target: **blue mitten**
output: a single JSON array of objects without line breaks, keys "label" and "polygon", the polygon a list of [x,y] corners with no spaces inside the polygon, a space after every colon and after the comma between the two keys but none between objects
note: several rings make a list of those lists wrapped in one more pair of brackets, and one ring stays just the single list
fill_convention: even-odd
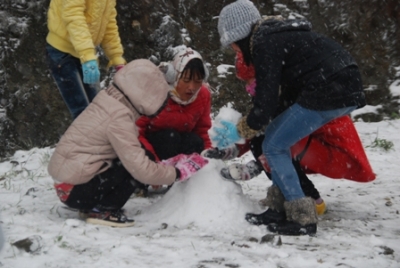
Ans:
[{"label": "blue mitten", "polygon": [[238,133],[237,128],[235,124],[231,122],[223,120],[219,122],[224,126],[223,128],[219,128],[215,127],[214,130],[217,134],[213,139],[216,143],[218,148],[224,148],[229,147],[240,140],[241,138]]},{"label": "blue mitten", "polygon": [[82,65],[83,77],[83,82],[86,84],[94,84],[99,81],[100,77],[100,73],[99,68],[97,62],[97,60],[91,60],[86,62],[85,61]]}]

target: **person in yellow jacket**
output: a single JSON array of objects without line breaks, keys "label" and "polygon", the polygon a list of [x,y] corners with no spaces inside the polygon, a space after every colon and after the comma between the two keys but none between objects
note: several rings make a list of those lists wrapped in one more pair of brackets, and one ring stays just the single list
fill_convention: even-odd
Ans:
[{"label": "person in yellow jacket", "polygon": [[118,31],[116,19],[116,0],[51,0],[48,12],[48,21],[47,21],[49,32],[46,39],[46,55],[50,71],[71,114],[74,119],[84,110],[93,99],[99,90],[100,73],[97,58],[97,47],[100,45],[109,61],[108,67],[114,66],[117,71],[127,63],[123,57],[123,49]]}]

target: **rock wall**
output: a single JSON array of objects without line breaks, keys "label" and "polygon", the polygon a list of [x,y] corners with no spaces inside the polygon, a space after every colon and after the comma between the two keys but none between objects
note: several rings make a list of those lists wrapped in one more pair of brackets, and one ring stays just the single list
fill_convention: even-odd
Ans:
[{"label": "rock wall", "polygon": [[[49,0],[3,0],[0,6],[0,158],[11,154],[16,150],[55,144],[71,122],[70,116],[48,71],[44,53],[45,39],[47,33],[46,16]],[[221,9],[233,0],[157,0],[117,0],[118,15],[117,19],[127,61],[139,58],[148,58],[157,64],[161,61],[170,59],[174,47],[184,44],[198,50],[210,65],[211,76],[209,81],[213,89],[213,111],[217,111],[224,103],[233,102],[235,108],[244,113],[248,110],[250,101],[241,84],[235,77],[233,68],[223,76],[218,76],[217,67],[222,64],[234,64],[233,51],[221,49],[217,29],[217,17]],[[306,0],[302,1],[282,0],[269,1],[253,0],[263,15],[280,14],[286,17],[304,17],[311,21],[315,30],[331,37],[338,41],[353,54],[361,68],[369,104],[383,106],[380,115],[365,115],[366,120],[380,120],[384,117],[399,116],[398,100],[390,95],[388,88],[389,84],[398,77],[394,68],[400,66],[400,5],[398,0],[370,0],[367,5],[364,0]],[[101,69],[104,87],[110,80],[111,75],[105,68],[107,61],[101,56]]]}]

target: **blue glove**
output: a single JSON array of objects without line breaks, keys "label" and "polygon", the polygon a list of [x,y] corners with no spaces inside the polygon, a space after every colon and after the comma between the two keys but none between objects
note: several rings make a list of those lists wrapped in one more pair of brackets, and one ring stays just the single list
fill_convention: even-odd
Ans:
[{"label": "blue glove", "polygon": [[224,148],[229,147],[240,140],[241,138],[239,135],[235,124],[231,122],[223,120],[222,119],[220,123],[224,126],[224,128],[220,128],[214,127],[214,130],[217,134],[218,135],[211,139],[217,143],[217,148]]},{"label": "blue glove", "polygon": [[83,77],[83,82],[86,84],[94,84],[98,82],[100,78],[100,73],[99,68],[97,62],[97,60],[91,60],[86,62],[85,61],[82,65]]}]

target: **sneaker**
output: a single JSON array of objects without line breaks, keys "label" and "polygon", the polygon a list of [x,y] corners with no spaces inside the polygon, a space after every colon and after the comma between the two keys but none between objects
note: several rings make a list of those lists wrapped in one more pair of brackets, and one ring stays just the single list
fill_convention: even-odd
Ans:
[{"label": "sneaker", "polygon": [[86,220],[89,216],[89,211],[87,210],[79,210],[78,214],[79,218],[84,219],[82,220]]},{"label": "sneaker", "polygon": [[89,210],[81,210],[74,208],[73,208],[66,206],[62,206],[62,208],[70,211],[76,212],[78,213],[78,217],[83,220],[87,220],[86,219],[88,216]]},{"label": "sneaker", "polygon": [[87,215],[86,222],[92,224],[108,226],[113,227],[129,227],[134,225],[134,220],[129,218],[124,214],[123,210],[107,211],[99,211],[96,209],[92,209]]},{"label": "sneaker", "polygon": [[260,214],[247,213],[245,217],[246,220],[250,223],[256,225],[267,225],[273,223],[278,223],[286,220],[286,216],[284,212],[279,212],[276,210],[268,208],[265,212],[264,212]]},{"label": "sneaker", "polygon": [[221,169],[220,173],[224,178],[232,180],[249,180],[259,175],[262,171],[262,167],[259,166],[256,161],[252,160],[246,164],[240,164],[236,163],[229,166],[225,168]]}]

